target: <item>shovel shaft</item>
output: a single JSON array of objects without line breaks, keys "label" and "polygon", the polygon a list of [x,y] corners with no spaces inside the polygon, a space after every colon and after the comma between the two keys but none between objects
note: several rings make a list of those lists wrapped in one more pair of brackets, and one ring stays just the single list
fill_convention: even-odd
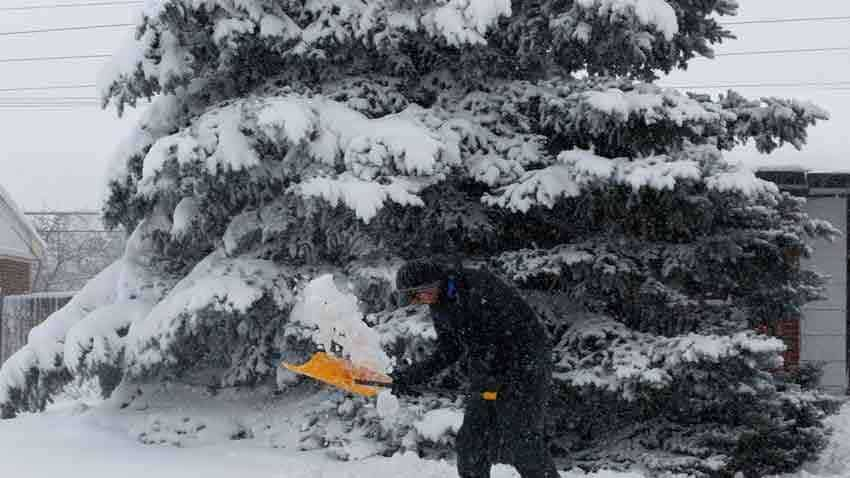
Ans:
[{"label": "shovel shaft", "polygon": [[[409,388],[415,391],[420,392],[440,393],[457,395],[461,393],[459,390],[455,389],[421,386],[411,386]],[[393,387],[391,382],[355,379],[355,384],[360,385],[387,388]]]},{"label": "shovel shaft", "polygon": [[[447,394],[452,395],[458,395],[462,393],[461,390],[436,387],[418,386],[411,386],[410,389],[418,392]],[[355,384],[360,385],[384,388],[391,388],[393,383],[380,381],[356,379]],[[482,397],[486,400],[496,400],[496,392],[482,392]]]}]

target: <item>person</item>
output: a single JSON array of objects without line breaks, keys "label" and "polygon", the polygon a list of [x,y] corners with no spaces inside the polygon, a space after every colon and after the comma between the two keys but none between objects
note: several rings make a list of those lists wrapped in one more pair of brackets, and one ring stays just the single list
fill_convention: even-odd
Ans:
[{"label": "person", "polygon": [[399,270],[396,277],[397,289],[405,301],[414,304],[428,304],[437,334],[437,350],[427,359],[391,374],[395,395],[414,394],[412,387],[428,380],[465,354],[469,384],[464,420],[456,439],[458,475],[462,478],[489,478],[492,464],[500,463],[514,466],[523,478],[558,478],[557,472],[550,453],[544,430],[552,378],[551,350],[545,330],[537,315],[516,290],[486,269],[454,267],[435,261],[421,259],[405,263]]}]

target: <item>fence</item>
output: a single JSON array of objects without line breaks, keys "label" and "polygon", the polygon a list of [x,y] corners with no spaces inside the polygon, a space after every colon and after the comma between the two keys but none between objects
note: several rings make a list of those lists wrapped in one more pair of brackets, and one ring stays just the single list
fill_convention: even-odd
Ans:
[{"label": "fence", "polygon": [[38,293],[25,295],[13,295],[0,297],[0,363],[2,363],[26,344],[29,332],[51,314],[62,307],[72,298],[74,293]]}]

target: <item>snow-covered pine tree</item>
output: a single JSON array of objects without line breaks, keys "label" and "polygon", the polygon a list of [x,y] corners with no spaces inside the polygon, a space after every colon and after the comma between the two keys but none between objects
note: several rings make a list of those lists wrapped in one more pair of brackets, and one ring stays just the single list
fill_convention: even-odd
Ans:
[{"label": "snow-covered pine tree", "polygon": [[[778,98],[745,99],[732,91],[715,99],[654,86],[657,73],[685,67],[696,56],[711,57],[712,45],[732,36],[715,18],[736,13],[735,0],[149,0],[131,40],[119,51],[99,81],[104,104],[118,110],[153,97],[136,131],[116,152],[105,211],[108,220],[134,231],[124,258],[95,279],[65,308],[31,333],[29,345],[6,363],[0,373],[0,401],[5,416],[42,407],[52,391],[73,376],[100,375],[107,394],[121,381],[206,379],[219,385],[256,384],[272,379],[271,352],[300,353],[320,342],[299,298],[307,290],[332,290],[323,272],[348,277],[390,355],[413,357],[430,337],[413,316],[392,311],[392,271],[403,259],[446,252],[489,263],[525,290],[546,316],[558,347],[557,402],[552,416],[559,455],[575,462],[637,464],[656,471],[727,477],[738,469],[750,476],[792,469],[816,453],[824,438],[820,420],[829,401],[776,383],[770,372],[780,366],[781,341],[753,333],[754,327],[799,314],[799,307],[820,293],[820,277],[799,267],[796,257],[807,254],[806,237],[832,235],[833,228],[804,214],[802,203],[723,158],[723,152],[751,141],[765,154],[784,144],[803,146],[807,128],[828,115],[814,105]],[[403,433],[386,430],[375,435],[404,448]]]}]

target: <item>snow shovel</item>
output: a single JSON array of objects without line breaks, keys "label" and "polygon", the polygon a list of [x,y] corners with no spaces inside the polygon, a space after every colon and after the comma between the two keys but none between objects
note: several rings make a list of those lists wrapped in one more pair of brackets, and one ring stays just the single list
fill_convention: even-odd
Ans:
[{"label": "snow shovel", "polygon": [[356,394],[368,397],[376,396],[379,391],[378,387],[390,387],[392,380],[389,376],[365,367],[354,364],[348,360],[331,356],[324,352],[316,352],[304,365],[297,365],[281,362],[282,366],[293,372],[304,375]]},{"label": "snow shovel", "polygon": [[[301,374],[356,394],[372,398],[378,394],[380,388],[390,388],[393,380],[387,375],[353,363],[348,360],[331,356],[324,352],[316,352],[304,365],[297,365],[281,362],[282,366],[293,372]],[[432,387],[414,386],[412,390],[419,392],[441,393],[455,395],[459,394],[459,390]],[[483,392],[482,397],[486,400],[496,400],[497,392]]]}]

